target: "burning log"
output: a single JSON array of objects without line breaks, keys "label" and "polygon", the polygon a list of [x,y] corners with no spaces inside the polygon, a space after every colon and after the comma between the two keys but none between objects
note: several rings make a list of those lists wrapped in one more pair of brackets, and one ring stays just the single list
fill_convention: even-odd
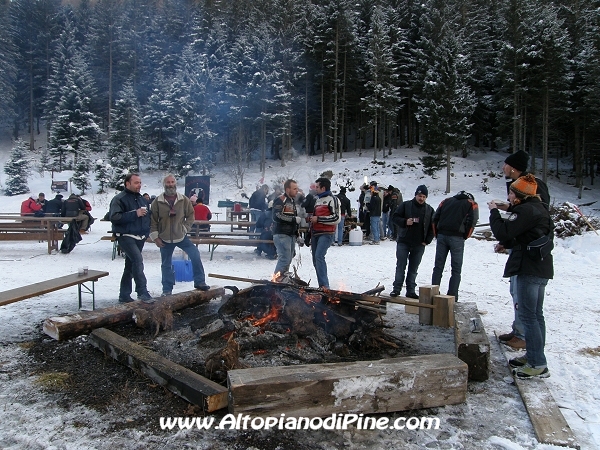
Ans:
[{"label": "burning log", "polygon": [[211,379],[217,381],[224,381],[229,370],[247,367],[239,362],[239,357],[240,349],[238,344],[232,336],[228,340],[226,347],[213,353],[207,357],[205,362],[206,372]]},{"label": "burning log", "polygon": [[94,329],[110,325],[128,322],[132,320],[133,310],[138,309],[148,310],[163,306],[173,311],[204,303],[224,294],[224,288],[214,287],[207,291],[194,290],[162,298],[153,304],[146,304],[140,301],[115,305],[105,308],[92,311],[81,311],[72,315],[47,318],[43,325],[43,332],[57,340],[62,340],[88,333]]}]

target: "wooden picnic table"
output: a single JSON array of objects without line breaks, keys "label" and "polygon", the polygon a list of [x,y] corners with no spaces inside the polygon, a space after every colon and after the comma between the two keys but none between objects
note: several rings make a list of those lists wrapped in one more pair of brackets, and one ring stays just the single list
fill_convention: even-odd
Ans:
[{"label": "wooden picnic table", "polygon": [[39,241],[46,240],[48,244],[48,255],[53,249],[58,250],[58,241],[62,239],[66,231],[56,226],[60,223],[69,222],[71,218],[48,216],[41,217],[31,216],[23,216],[10,213],[0,213],[0,240],[34,240]]}]

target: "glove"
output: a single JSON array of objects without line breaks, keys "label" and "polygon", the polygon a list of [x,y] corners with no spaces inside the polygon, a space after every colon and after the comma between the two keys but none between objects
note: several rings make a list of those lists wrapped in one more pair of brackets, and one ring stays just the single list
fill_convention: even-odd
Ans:
[{"label": "glove", "polygon": [[297,216],[295,218],[297,224],[299,225],[301,223],[302,219],[301,217]]}]

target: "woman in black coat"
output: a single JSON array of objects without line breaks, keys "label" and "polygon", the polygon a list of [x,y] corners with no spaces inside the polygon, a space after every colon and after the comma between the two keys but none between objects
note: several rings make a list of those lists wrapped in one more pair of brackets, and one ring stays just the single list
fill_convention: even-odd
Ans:
[{"label": "woman in black coat", "polygon": [[[524,324],[527,350],[525,356],[512,359],[509,363],[513,369],[513,374],[519,378],[548,377],[549,373],[544,351],[546,332],[543,305],[545,290],[548,280],[553,278],[553,259],[550,253],[553,236],[553,224],[549,212],[536,194],[537,184],[534,176],[530,174],[517,179],[511,184],[508,198],[511,204],[508,210],[510,214],[506,220],[502,218],[494,201],[488,203],[490,211],[490,223],[492,231],[502,247],[511,249],[505,268],[504,277],[517,276],[517,284],[519,316]],[[528,249],[533,242],[548,235],[548,241],[544,249],[540,252],[540,248]]]}]

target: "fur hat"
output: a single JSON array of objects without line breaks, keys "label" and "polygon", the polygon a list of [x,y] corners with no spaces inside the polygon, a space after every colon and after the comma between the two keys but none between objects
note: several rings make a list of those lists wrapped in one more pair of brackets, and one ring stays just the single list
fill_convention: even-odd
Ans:
[{"label": "fur hat", "polygon": [[520,177],[516,180],[510,185],[510,190],[513,191],[518,198],[525,199],[536,195],[537,191],[537,183],[534,176],[531,174],[527,174],[526,176]]},{"label": "fur hat", "polygon": [[504,162],[508,165],[521,172],[525,171],[527,168],[529,160],[529,154],[522,150],[521,150],[509,155]]},{"label": "fur hat", "polygon": [[415,196],[419,194],[422,194],[426,196],[427,198],[428,194],[428,190],[426,186],[425,185],[422,185],[418,186],[415,192]]}]

